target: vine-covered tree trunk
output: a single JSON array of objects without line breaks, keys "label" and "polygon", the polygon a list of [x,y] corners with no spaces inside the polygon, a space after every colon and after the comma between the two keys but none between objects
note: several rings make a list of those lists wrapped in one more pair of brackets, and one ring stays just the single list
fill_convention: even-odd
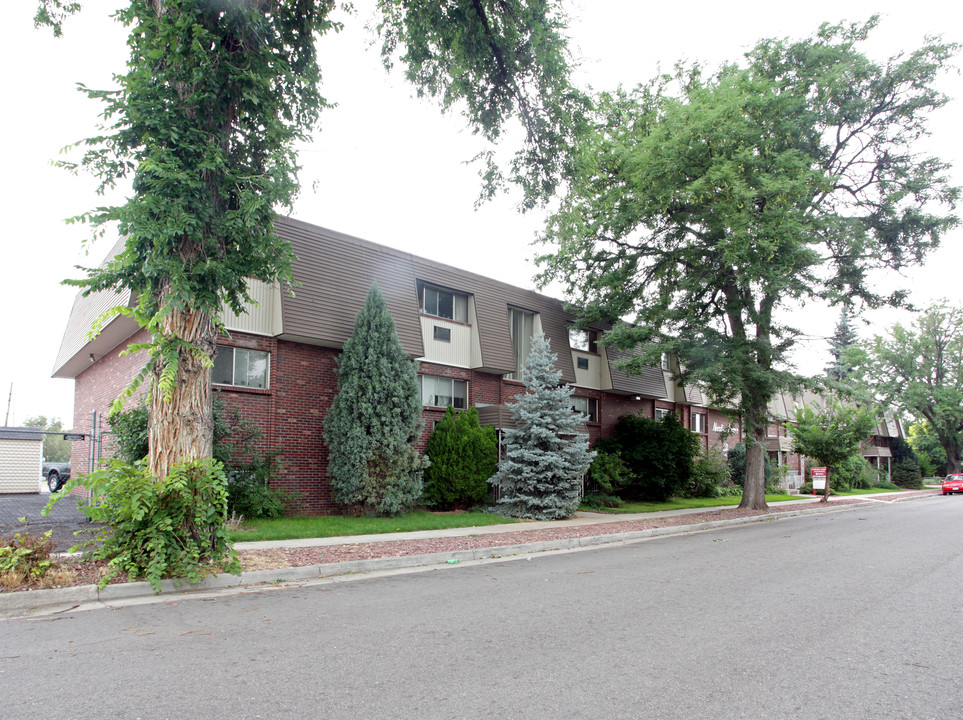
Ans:
[{"label": "vine-covered tree trunk", "polygon": [[171,387],[162,376],[163,369],[159,360],[155,361],[149,425],[149,466],[152,476],[159,479],[167,476],[172,466],[182,460],[210,457],[213,449],[212,369],[204,360],[213,357],[216,351],[216,331],[211,317],[202,311],[174,309],[161,321],[164,336],[180,338],[188,344],[179,348],[176,377]]}]

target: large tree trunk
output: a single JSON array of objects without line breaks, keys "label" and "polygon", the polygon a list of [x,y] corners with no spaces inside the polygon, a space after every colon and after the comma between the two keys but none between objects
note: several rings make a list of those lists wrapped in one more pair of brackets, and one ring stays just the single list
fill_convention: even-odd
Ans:
[{"label": "large tree trunk", "polygon": [[746,441],[746,455],[743,494],[739,507],[756,510],[768,508],[765,497],[765,440],[766,426],[762,422],[750,420]]},{"label": "large tree trunk", "polygon": [[195,353],[184,347],[178,351],[178,365],[172,394],[168,400],[160,381],[162,368],[160,361],[156,361],[153,370],[153,383],[149,421],[149,468],[153,477],[159,479],[167,476],[172,466],[180,461],[211,456],[213,447],[212,386],[212,369],[205,366],[203,358],[212,358],[216,350],[216,331],[210,316],[202,312],[190,310],[174,310],[161,321],[165,336],[181,338],[196,349]]},{"label": "large tree trunk", "polygon": [[961,446],[959,440],[951,440],[943,443],[947,458],[947,464],[946,469],[948,474],[961,473]]}]

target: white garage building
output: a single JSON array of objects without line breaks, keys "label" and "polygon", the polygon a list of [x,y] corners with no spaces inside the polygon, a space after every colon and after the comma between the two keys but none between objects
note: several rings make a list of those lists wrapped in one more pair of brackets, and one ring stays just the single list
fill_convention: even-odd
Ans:
[{"label": "white garage building", "polygon": [[43,459],[43,435],[41,431],[34,428],[0,427],[0,493],[37,493],[39,489]]}]

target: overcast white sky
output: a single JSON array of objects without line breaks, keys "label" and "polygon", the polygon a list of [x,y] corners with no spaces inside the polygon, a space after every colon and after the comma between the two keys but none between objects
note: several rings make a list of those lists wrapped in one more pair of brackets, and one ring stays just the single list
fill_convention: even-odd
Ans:
[{"label": "overcast white sky", "polygon": [[[125,32],[107,17],[120,0],[87,0],[83,14],[69,21],[62,40],[32,28],[33,1],[20,0],[5,7],[6,38],[0,50],[7,110],[0,120],[8,148],[2,200],[7,230],[0,251],[0,324],[5,352],[0,353],[0,420],[5,418],[12,383],[11,425],[38,414],[72,420],[73,382],[49,378],[75,292],[58,281],[79,275],[72,266],[98,264],[114,240],[106,237],[85,251],[86,228],[66,225],[62,220],[100,203],[90,178],[72,176],[50,165],[62,148],[94,133],[99,106],[74,90],[77,81],[96,88],[109,87],[112,73],[122,72],[126,58]],[[340,106],[325,113],[313,144],[301,149],[303,193],[292,211],[295,217],[522,286],[533,288],[532,239],[542,220],[538,215],[518,215],[511,198],[502,198],[474,211],[478,183],[475,169],[464,164],[480,147],[457,115],[442,116],[433,105],[416,99],[400,77],[387,77],[363,27],[370,14],[370,1],[359,0],[357,15],[346,19],[346,32],[322,40],[325,95]],[[761,37],[807,36],[825,21],[862,21],[875,11],[884,15],[869,50],[877,58],[918,47],[926,34],[941,34],[948,40],[963,42],[963,10],[954,2],[831,2],[816,0],[801,3],[733,2],[642,3],[611,0],[568,0],[573,50],[581,61],[578,81],[602,89],[643,82],[680,59],[701,60],[712,66],[738,58]],[[963,231],[956,231],[922,269],[898,280],[913,288],[913,301],[924,304],[942,296],[963,303],[959,271],[963,257]],[[963,185],[963,108],[957,99],[934,117],[928,151],[954,163],[956,184]],[[825,364],[825,337],[832,334],[837,316],[809,306],[797,314],[813,339],[803,345],[797,361],[801,371],[815,373]],[[882,332],[895,315],[877,313],[862,333]],[[960,97],[960,75],[952,74],[942,86],[952,97]]]}]

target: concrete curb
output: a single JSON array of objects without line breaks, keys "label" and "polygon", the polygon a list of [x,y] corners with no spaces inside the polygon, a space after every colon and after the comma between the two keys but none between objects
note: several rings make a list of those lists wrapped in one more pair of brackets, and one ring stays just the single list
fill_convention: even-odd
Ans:
[{"label": "concrete curb", "polygon": [[[163,580],[160,594],[155,595],[149,582],[116,583],[99,590],[96,585],[0,593],[0,616],[17,617],[42,609],[51,612],[61,612],[92,603],[109,604],[134,598],[184,596],[205,592],[260,585],[274,585],[337,576],[446,564],[450,560],[469,562],[544,552],[593,548],[604,545],[633,543],[659,537],[707,531],[727,527],[811,515],[862,509],[874,506],[868,503],[854,503],[844,505],[813,508],[762,515],[648,529],[643,530],[540,541],[518,544],[415,555],[385,557],[325,564],[243,572],[240,576],[225,574],[207,577],[192,585],[184,581]],[[933,496],[917,496],[903,500],[918,499]]]}]

